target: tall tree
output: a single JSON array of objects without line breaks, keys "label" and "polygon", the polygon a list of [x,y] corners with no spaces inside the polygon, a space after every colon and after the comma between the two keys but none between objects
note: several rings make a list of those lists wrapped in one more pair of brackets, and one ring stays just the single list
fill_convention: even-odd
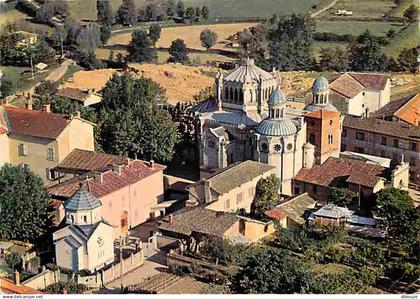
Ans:
[{"label": "tall tree", "polygon": [[200,37],[201,45],[208,50],[216,44],[217,40],[217,33],[209,29],[205,29],[201,32]]},{"label": "tall tree", "polygon": [[210,15],[209,8],[207,6],[203,6],[201,10],[201,15],[202,17],[206,22],[209,18],[209,13]]},{"label": "tall tree", "polygon": [[189,61],[188,52],[187,47],[185,43],[182,39],[178,39],[173,41],[169,49],[170,59],[169,57],[169,62],[181,63],[185,63]]},{"label": "tall tree", "polygon": [[311,49],[313,42],[313,35],[315,31],[315,25],[313,20],[308,16],[301,16],[293,14],[291,17],[281,19],[275,28],[269,31],[268,36],[270,59],[271,66],[276,67],[281,70],[307,70],[313,67],[314,59]]},{"label": "tall tree", "polygon": [[177,6],[174,0],[169,0],[166,5],[166,13],[168,17],[173,17],[177,14],[176,13]]},{"label": "tall tree", "polygon": [[77,37],[77,43],[80,50],[85,52],[86,53],[90,53],[94,52],[95,49],[101,45],[101,29],[99,25],[95,23],[91,23],[86,26],[86,27],[82,29]]},{"label": "tall tree", "polygon": [[256,195],[251,207],[251,212],[254,216],[254,217],[262,219],[266,218],[264,212],[274,207],[279,204],[280,199],[278,194],[280,189],[280,181],[277,176],[273,175],[269,177],[264,179],[260,179],[257,184],[256,189]]},{"label": "tall tree", "polygon": [[338,47],[333,48],[327,47],[329,48],[321,48],[320,53],[320,57],[319,66],[321,71],[333,71],[342,72],[348,70],[348,55],[347,51],[342,49]]},{"label": "tall tree", "polygon": [[111,7],[109,0],[97,0],[97,19],[100,24],[107,26],[111,26],[113,22],[113,15]]},{"label": "tall tree", "polygon": [[355,42],[351,43],[349,47],[349,66],[351,70],[356,71],[363,71],[367,72],[378,71],[384,71],[386,67],[387,57],[381,52],[381,48],[376,38],[367,30],[357,38]]},{"label": "tall tree", "polygon": [[399,54],[398,59],[398,67],[400,71],[408,71],[414,73],[417,71],[418,67],[418,59],[420,52],[420,47],[414,47],[416,48],[405,49]]},{"label": "tall tree", "polygon": [[185,8],[184,4],[182,0],[178,0],[180,1],[178,2],[176,10],[177,14],[178,17],[183,18],[185,14]]},{"label": "tall tree", "polygon": [[194,7],[188,7],[186,10],[185,14],[185,18],[189,20],[190,23],[193,23],[195,19],[195,11]]},{"label": "tall tree", "polygon": [[123,25],[133,25],[137,20],[137,14],[136,7],[134,1],[135,0],[123,0],[121,6],[119,7],[117,12],[119,23]]},{"label": "tall tree", "polygon": [[256,26],[249,29],[245,29],[238,34],[238,42],[241,47],[239,52],[239,56],[243,59],[249,57],[255,60],[257,65],[264,65],[266,61],[266,31],[264,25],[261,24]]},{"label": "tall tree", "polygon": [[160,25],[156,23],[157,24],[152,24],[149,29],[149,36],[152,42],[154,47],[155,47],[157,42],[160,38],[161,34],[161,29]]},{"label": "tall tree", "polygon": [[196,17],[198,21],[200,21],[201,15],[201,9],[200,7],[196,7],[195,10],[195,17]]},{"label": "tall tree", "polygon": [[130,43],[127,48],[128,52],[127,60],[134,62],[151,62],[157,59],[156,49],[152,48],[152,42],[145,30],[135,30],[132,35],[132,39]]},{"label": "tall tree", "polygon": [[348,207],[352,202],[355,199],[356,195],[355,193],[345,188],[341,188],[333,187],[329,190],[328,198],[328,202],[336,205],[342,207]]},{"label": "tall tree", "polygon": [[149,79],[144,78],[134,79],[130,74],[126,73],[122,75],[114,75],[107,84],[102,92],[102,100],[98,108],[99,113],[98,118],[99,122],[97,132],[98,142],[104,151],[110,153],[127,155],[131,157],[138,156],[144,159],[154,159],[160,161],[166,161],[171,159],[175,145],[178,141],[177,125],[172,121],[169,113],[161,108],[161,103],[157,100],[164,98],[164,93],[161,87],[156,83]]},{"label": "tall tree", "polygon": [[110,27],[106,26],[107,25],[102,25],[100,28],[100,36],[101,44],[104,45],[106,44],[111,35],[111,32]]},{"label": "tall tree", "polygon": [[415,4],[411,4],[405,11],[404,13],[404,17],[407,18],[408,21],[412,23],[417,22],[418,18],[418,8]]},{"label": "tall tree", "polygon": [[47,211],[49,199],[49,195],[43,184],[41,178],[22,166],[13,166],[6,163],[0,170],[0,239],[14,239],[24,241],[33,241],[42,233],[43,233],[47,223]]}]

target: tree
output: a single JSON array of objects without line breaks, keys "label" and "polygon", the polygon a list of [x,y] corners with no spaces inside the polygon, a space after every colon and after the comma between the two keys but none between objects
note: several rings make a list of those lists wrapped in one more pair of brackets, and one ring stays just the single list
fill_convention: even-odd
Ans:
[{"label": "tree", "polygon": [[0,99],[3,98],[5,98],[11,94],[13,89],[13,85],[11,81],[8,80],[3,77],[1,80],[0,89]]},{"label": "tree", "polygon": [[21,166],[13,166],[9,164],[5,164],[0,170],[0,205],[1,209],[0,216],[0,239],[12,239],[24,241],[34,241],[44,230],[48,219],[47,210],[49,206],[49,195],[43,184],[41,178],[28,169]]},{"label": "tree", "polygon": [[91,23],[86,26],[86,27],[82,29],[77,37],[77,43],[80,50],[87,53],[93,53],[95,49],[101,45],[101,29],[99,25],[95,23]]},{"label": "tree", "polygon": [[64,24],[64,28],[65,28],[67,34],[66,37],[66,43],[70,45],[76,45],[77,43],[77,38],[81,29],[79,24],[77,23],[73,20],[69,18],[67,18]]},{"label": "tree", "polygon": [[199,22],[201,15],[201,9],[200,7],[196,7],[195,10],[195,16]]},{"label": "tree", "polygon": [[404,13],[404,17],[411,23],[417,22],[418,16],[418,9],[416,5],[415,4],[411,4],[405,11]]},{"label": "tree", "polygon": [[265,212],[279,204],[280,198],[279,199],[280,182],[279,178],[273,174],[267,178],[263,178],[258,181],[256,188],[256,195],[251,207],[251,214],[255,217],[261,219],[265,219],[266,217],[264,213]]},{"label": "tree", "polygon": [[174,0],[169,0],[166,5],[166,13],[168,17],[173,17],[175,16],[177,7]]},{"label": "tree", "polygon": [[313,44],[313,35],[315,31],[315,25],[313,20],[308,16],[301,16],[293,14],[291,17],[281,19],[275,28],[268,31],[268,38],[270,57],[270,63],[272,67],[276,67],[281,70],[307,70],[313,67],[314,62],[314,58],[312,54],[311,48]]},{"label": "tree", "polygon": [[260,252],[249,258],[245,265],[240,269],[234,277],[232,282],[232,286],[236,293],[244,294],[269,294],[267,293],[284,294],[301,293],[306,289],[310,278],[310,272],[308,268],[301,259],[289,256],[287,252],[270,250],[264,252]]},{"label": "tree", "polygon": [[94,52],[90,52],[88,53],[84,51],[79,51],[75,53],[75,57],[79,65],[84,68],[88,70],[91,70],[103,68],[106,66],[102,61],[96,58],[96,54]]},{"label": "tree", "polygon": [[132,35],[132,39],[130,43],[127,48],[128,53],[127,60],[134,62],[154,62],[157,58],[156,49],[152,48],[152,42],[145,30],[135,30]]},{"label": "tree", "polygon": [[208,50],[216,44],[217,40],[217,36],[216,32],[212,31],[209,29],[205,29],[201,32],[200,37],[201,45]]},{"label": "tree", "polygon": [[240,58],[244,59],[248,57],[255,60],[257,65],[264,65],[266,62],[266,30],[264,25],[260,24],[256,26],[249,29],[244,29],[242,32],[238,33],[238,42],[241,47],[239,53]]},{"label": "tree", "polygon": [[382,219],[383,222],[387,229],[388,234],[392,242],[403,247],[408,247],[412,246],[418,242],[420,227],[420,213],[414,208],[412,200],[407,191],[393,188],[389,188],[387,189],[383,189],[376,194],[376,204],[377,208],[375,214]]},{"label": "tree", "polygon": [[217,264],[227,265],[232,262],[234,258],[234,253],[233,246],[228,239],[212,236],[210,236],[205,238],[200,246],[200,253],[207,257],[211,258],[212,262],[219,263]]},{"label": "tree", "polygon": [[194,7],[188,7],[186,10],[185,15],[186,19],[187,19],[191,22],[189,23],[193,23],[195,19],[195,11]]},{"label": "tree", "polygon": [[64,56],[64,43],[67,37],[67,32],[64,26],[55,26],[54,29],[54,36],[55,40],[59,43],[61,52],[61,56]]},{"label": "tree", "polygon": [[126,73],[122,75],[114,75],[107,84],[102,92],[102,100],[98,107],[98,128],[97,135],[99,144],[105,152],[109,153],[127,155],[131,157],[139,156],[146,160],[153,159],[160,161],[166,161],[171,159],[175,145],[178,141],[177,125],[172,121],[169,113],[161,108],[161,102],[164,98],[164,92],[158,84],[149,79],[144,78],[134,79],[130,74]]},{"label": "tree", "polygon": [[180,0],[177,5],[176,11],[179,18],[183,18],[185,13],[185,8],[184,3]]},{"label": "tree", "polygon": [[152,24],[149,29],[149,38],[150,38],[152,42],[154,47],[155,47],[157,42],[160,38],[161,34],[161,28],[159,24]]},{"label": "tree", "polygon": [[201,14],[203,19],[206,21],[209,19],[209,10],[207,6],[203,6],[201,10]]},{"label": "tree", "polygon": [[351,43],[349,47],[349,66],[351,70],[356,71],[370,72],[375,71],[384,71],[386,67],[387,57],[381,52],[381,48],[376,38],[367,30],[357,38],[355,42]]},{"label": "tree", "polygon": [[118,9],[117,14],[119,23],[123,25],[133,25],[137,20],[137,13],[135,5],[134,0],[123,0],[121,5]]},{"label": "tree", "polygon": [[153,21],[162,20],[166,19],[166,11],[162,9],[162,7],[159,1],[157,0],[147,0],[143,6],[139,9],[139,20],[144,21]]},{"label": "tree", "polygon": [[113,16],[111,6],[109,0],[97,0],[97,18],[98,22],[104,26],[111,26],[113,22]]},{"label": "tree", "polygon": [[173,41],[169,49],[170,59],[169,57],[169,62],[181,63],[185,63],[189,61],[188,52],[187,47],[185,43],[182,39],[178,39],[174,41]]},{"label": "tree", "polygon": [[110,27],[104,25],[100,27],[100,38],[102,45],[105,45],[110,37],[111,36],[111,32]]},{"label": "tree", "polygon": [[342,49],[338,47],[333,48],[327,47],[329,48],[321,48],[320,52],[320,56],[319,67],[322,72],[328,71],[332,71],[343,72],[348,69],[348,55],[347,51]]},{"label": "tree", "polygon": [[65,17],[68,13],[68,8],[67,1],[65,0],[45,0],[42,5],[36,12],[36,14],[35,19],[40,22],[47,23],[53,17],[57,14],[58,14]]},{"label": "tree", "polygon": [[329,189],[328,202],[332,203],[338,206],[343,207],[348,207],[353,201],[356,197],[355,193],[345,188],[341,188],[333,187]]},{"label": "tree", "polygon": [[5,257],[6,264],[7,263],[12,270],[13,271],[15,271],[16,267],[22,263],[22,259],[20,255],[18,253],[14,252],[13,252],[9,254]]},{"label": "tree", "polygon": [[52,102],[52,98],[58,91],[58,83],[53,81],[47,80],[45,80],[35,87],[34,94],[35,98],[41,103],[37,108],[40,109],[43,104],[49,104]]},{"label": "tree", "polygon": [[419,47],[414,47],[416,48],[412,48],[408,49],[406,48],[399,54],[397,62],[398,63],[398,67],[400,71],[408,71],[414,73],[417,71],[418,65],[418,61],[417,61],[419,53]]}]

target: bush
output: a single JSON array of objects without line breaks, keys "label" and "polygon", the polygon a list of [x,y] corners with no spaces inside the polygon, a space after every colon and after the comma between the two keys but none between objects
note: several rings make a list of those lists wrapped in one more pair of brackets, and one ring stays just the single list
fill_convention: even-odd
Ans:
[{"label": "bush", "polygon": [[175,275],[180,276],[186,276],[194,272],[191,266],[190,265],[172,264],[170,265],[169,266],[169,272]]},{"label": "bush", "polygon": [[70,294],[80,294],[84,293],[87,289],[86,285],[82,284],[78,284],[78,283],[74,281],[72,281],[65,283],[61,282],[53,284],[49,286],[45,289],[46,292],[52,294],[61,294],[63,291],[63,289],[66,289],[67,293]]},{"label": "bush", "polygon": [[22,262],[21,256],[14,252],[5,257],[5,260],[7,264],[8,264],[13,271],[17,269],[20,264],[21,266]]}]

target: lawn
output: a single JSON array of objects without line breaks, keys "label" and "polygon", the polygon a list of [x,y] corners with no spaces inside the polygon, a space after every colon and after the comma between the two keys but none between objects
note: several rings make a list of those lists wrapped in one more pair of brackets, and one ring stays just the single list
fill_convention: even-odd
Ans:
[{"label": "lawn", "polygon": [[385,22],[381,22],[349,21],[317,21],[316,26],[316,31],[321,32],[326,32],[340,34],[340,35],[347,34],[351,34],[355,36],[359,35],[368,29],[371,33],[377,36],[385,36],[388,31],[392,28],[397,32],[403,28],[403,23]]},{"label": "lawn", "polygon": [[390,16],[395,17],[403,17],[403,15],[405,11],[411,4],[415,4],[419,2],[416,0],[404,0],[401,4],[390,11]]},{"label": "lawn", "polygon": [[391,40],[390,44],[385,47],[384,50],[385,53],[393,57],[398,57],[399,53],[405,48],[412,48],[420,45],[419,36],[419,28],[417,24],[412,24],[402,30],[401,30],[395,38]]},{"label": "lawn", "polygon": [[22,74],[23,71],[28,71],[29,69],[30,68],[18,67],[14,67],[10,66],[6,67],[4,66],[0,66],[0,69],[3,73],[3,80],[6,80],[12,83],[12,89],[11,93],[13,93],[19,90],[23,89],[27,87],[27,85]]},{"label": "lawn", "polygon": [[[321,15],[327,17],[333,17],[339,19],[346,20],[354,18],[364,18],[377,19],[382,17],[389,13],[396,6],[394,0],[339,0],[333,7]],[[338,10],[347,10],[353,12],[353,16],[349,17],[334,17],[332,14]]]}]

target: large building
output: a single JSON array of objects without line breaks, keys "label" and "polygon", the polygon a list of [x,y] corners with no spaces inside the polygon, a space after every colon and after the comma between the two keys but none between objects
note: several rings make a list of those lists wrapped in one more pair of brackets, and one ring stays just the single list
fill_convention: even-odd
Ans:
[{"label": "large building", "polygon": [[385,120],[396,122],[410,126],[416,126],[420,125],[420,95],[418,92],[417,94],[404,97],[398,100],[391,101],[380,109],[373,113],[372,117]]},{"label": "large building", "polygon": [[94,150],[93,124],[83,119],[78,115],[70,117],[59,114],[51,113],[49,105],[45,105],[42,111],[38,110],[32,110],[31,104],[27,106],[28,109],[12,107],[8,105],[0,106],[0,165],[7,163],[29,167],[32,171],[40,176],[47,185],[51,184],[60,177],[59,173],[55,171],[55,167],[66,158],[71,151],[76,148],[87,150]]},{"label": "large building", "polygon": [[281,194],[292,195],[292,178],[303,168],[311,168],[314,163],[321,163],[331,156],[338,156],[340,147],[340,115],[335,107],[329,103],[329,87],[328,82],[323,76],[316,79],[312,88],[312,101],[303,111],[286,107],[286,98],[279,89],[280,75],[275,69],[270,73],[258,68],[252,59],[247,59],[243,64],[225,76],[220,73],[216,79],[216,101],[204,101],[196,109],[198,117],[198,129],[200,160],[200,168],[204,174],[222,169],[235,162],[239,161],[252,160],[268,164],[275,167],[275,174],[281,179]]},{"label": "large building", "polygon": [[393,164],[396,165],[400,163],[402,159],[410,164],[410,181],[417,184],[420,183],[420,126],[408,126],[400,123],[371,118],[361,118],[348,115],[344,117],[342,136],[342,151],[349,151],[389,158],[392,159]]}]

